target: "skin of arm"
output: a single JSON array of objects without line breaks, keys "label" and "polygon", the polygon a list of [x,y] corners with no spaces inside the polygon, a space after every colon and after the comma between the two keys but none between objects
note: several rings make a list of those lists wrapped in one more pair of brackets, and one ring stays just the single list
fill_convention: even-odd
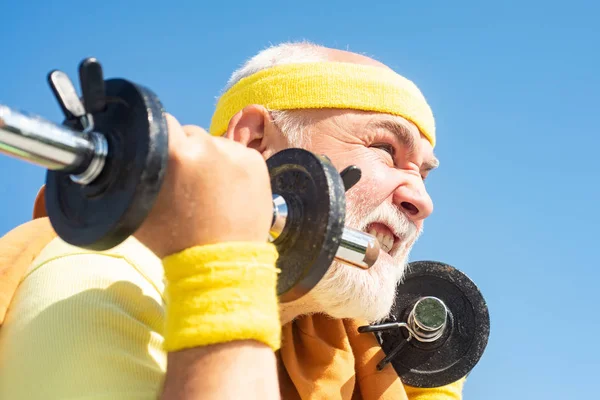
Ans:
[{"label": "skin of arm", "polygon": [[203,399],[209,400],[242,399],[253,399],[276,400],[280,399],[275,356],[271,348],[261,343],[251,340],[243,340],[200,347],[169,353],[168,358],[168,365],[162,400],[180,400]]}]

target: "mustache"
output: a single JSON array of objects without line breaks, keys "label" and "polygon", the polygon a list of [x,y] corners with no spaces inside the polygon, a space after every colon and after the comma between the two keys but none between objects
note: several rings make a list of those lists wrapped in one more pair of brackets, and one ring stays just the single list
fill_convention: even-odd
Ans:
[{"label": "mustache", "polygon": [[381,204],[371,211],[366,213],[361,206],[353,207],[346,215],[347,224],[358,230],[365,231],[369,224],[376,222],[382,223],[388,226],[391,230],[401,241],[412,240],[416,239],[421,233],[420,229],[397,207],[387,202]]}]

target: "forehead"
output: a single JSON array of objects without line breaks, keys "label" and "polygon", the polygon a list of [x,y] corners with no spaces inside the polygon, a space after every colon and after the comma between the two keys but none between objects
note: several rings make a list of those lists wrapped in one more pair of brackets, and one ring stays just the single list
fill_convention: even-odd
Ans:
[{"label": "forehead", "polygon": [[433,151],[433,147],[429,141],[414,123],[402,117],[388,114],[369,112],[353,111],[344,115],[339,122],[341,126],[346,123],[354,126],[353,132],[356,136],[381,130],[387,131],[391,133],[395,136],[406,146],[409,153],[419,153],[420,156],[426,159],[432,159],[437,163]]},{"label": "forehead", "polygon": [[366,126],[370,128],[383,129],[389,131],[395,135],[400,137],[403,141],[415,141],[419,138],[424,137],[416,125],[403,117],[385,114],[374,114],[370,116]]},{"label": "forehead", "polygon": [[415,124],[403,117],[377,112],[342,109],[312,109],[310,110],[299,110],[295,111],[310,132],[328,132],[344,141],[349,140],[362,142],[379,130],[384,130],[390,132],[406,145],[408,152],[418,156],[427,164],[424,168],[428,170],[435,168],[440,164],[434,154],[433,147],[427,138],[423,135]]}]

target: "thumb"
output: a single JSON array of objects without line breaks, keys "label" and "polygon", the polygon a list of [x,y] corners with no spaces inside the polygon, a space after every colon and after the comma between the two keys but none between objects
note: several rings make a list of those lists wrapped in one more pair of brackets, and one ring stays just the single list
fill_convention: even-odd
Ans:
[{"label": "thumb", "polygon": [[205,135],[211,135],[204,128],[194,125],[186,125],[182,127],[182,128],[186,136]]},{"label": "thumb", "polygon": [[167,123],[168,134],[169,146],[169,150],[175,149],[182,145],[182,143],[186,138],[186,136],[181,125],[180,124],[177,119],[167,112],[165,116]]}]

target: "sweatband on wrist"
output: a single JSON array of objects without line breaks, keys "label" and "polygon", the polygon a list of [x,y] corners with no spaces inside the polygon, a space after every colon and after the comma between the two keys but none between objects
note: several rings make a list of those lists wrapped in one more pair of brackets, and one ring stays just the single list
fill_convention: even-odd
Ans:
[{"label": "sweatband on wrist", "polygon": [[166,307],[165,350],[170,352],[195,347],[240,340],[254,340],[266,344],[275,351],[280,348],[281,332],[276,284],[279,270],[275,267],[278,254],[273,244],[256,242],[230,242],[193,247],[163,259],[166,282]]},{"label": "sweatband on wrist", "polygon": [[411,81],[389,69],[375,66],[341,62],[310,62],[278,65],[261,70],[241,79],[224,93],[218,101],[209,130],[211,135],[222,135],[226,130],[230,120],[235,114],[250,104],[257,104],[271,110],[320,109],[348,109],[377,112],[400,116],[414,123],[434,147],[436,143],[435,122],[432,111],[425,98],[417,86]]}]

